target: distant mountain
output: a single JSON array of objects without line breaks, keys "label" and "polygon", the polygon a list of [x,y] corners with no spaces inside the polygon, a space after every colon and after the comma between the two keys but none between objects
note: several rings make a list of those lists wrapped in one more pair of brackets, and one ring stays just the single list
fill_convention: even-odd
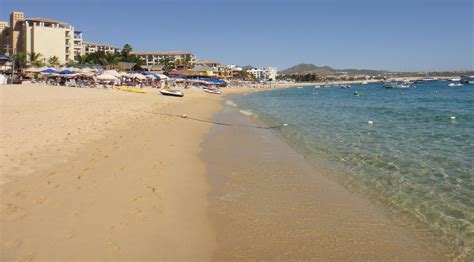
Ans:
[{"label": "distant mountain", "polygon": [[300,74],[308,72],[318,71],[318,69],[320,68],[313,64],[306,64],[302,63],[281,71],[282,74]]},{"label": "distant mountain", "polygon": [[287,75],[298,74],[314,73],[327,74],[367,74],[371,75],[382,74],[389,72],[387,71],[381,70],[359,69],[335,69],[331,67],[327,66],[323,66],[319,67],[313,64],[299,64],[284,70],[279,73]]}]

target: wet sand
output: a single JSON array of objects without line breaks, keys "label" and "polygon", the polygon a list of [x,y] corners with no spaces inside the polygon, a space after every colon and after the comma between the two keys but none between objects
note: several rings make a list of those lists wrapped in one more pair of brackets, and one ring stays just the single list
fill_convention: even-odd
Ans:
[{"label": "wet sand", "polygon": [[[212,189],[210,196],[210,215],[216,232],[217,248],[212,259],[219,261],[228,260],[330,260],[345,261],[349,260],[376,261],[439,261],[446,260],[442,249],[425,229],[395,222],[391,219],[387,210],[372,203],[322,175],[320,170],[308,164],[305,159],[281,140],[270,130],[216,126],[207,136],[200,156],[205,160]],[[242,115],[233,107],[225,106],[224,110],[213,118],[214,120],[254,125],[261,125],[256,121]]]}]

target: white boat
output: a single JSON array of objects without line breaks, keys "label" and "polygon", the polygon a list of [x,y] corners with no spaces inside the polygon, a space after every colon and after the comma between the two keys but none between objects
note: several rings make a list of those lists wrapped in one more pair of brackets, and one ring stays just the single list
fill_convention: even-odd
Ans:
[{"label": "white boat", "polygon": [[208,93],[215,94],[221,94],[221,91],[219,89],[215,88],[204,88],[203,90]]},{"label": "white boat", "polygon": [[460,83],[465,84],[474,84],[474,76],[461,76]]},{"label": "white boat", "polygon": [[383,87],[389,89],[401,89],[410,88],[410,84],[409,82],[399,81],[390,80],[385,82]]},{"label": "white boat", "polygon": [[178,90],[167,89],[164,89],[160,90],[160,92],[162,95],[170,96],[183,97],[184,95],[184,93],[182,91]]},{"label": "white boat", "polygon": [[362,85],[367,85],[368,83],[369,82],[366,81],[362,82]]},{"label": "white boat", "polygon": [[450,80],[450,81],[455,82],[460,82],[461,80],[461,78],[453,78],[451,79]]},{"label": "white boat", "polygon": [[451,83],[447,85],[450,87],[458,87],[463,86],[463,84],[459,83]]}]

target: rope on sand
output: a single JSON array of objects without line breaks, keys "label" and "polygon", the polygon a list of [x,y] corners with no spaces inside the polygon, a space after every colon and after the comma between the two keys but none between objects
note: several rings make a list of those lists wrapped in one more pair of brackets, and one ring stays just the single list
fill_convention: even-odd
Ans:
[{"label": "rope on sand", "polygon": [[188,116],[185,114],[181,115],[175,114],[156,112],[150,112],[144,111],[147,113],[161,115],[177,117],[185,119],[188,119],[200,122],[210,123],[218,125],[233,127],[244,127],[251,128],[266,129],[270,129],[281,128],[287,126],[289,125],[285,123],[281,125],[271,126],[258,126],[239,124],[234,124],[219,122],[202,119],[192,117]]}]

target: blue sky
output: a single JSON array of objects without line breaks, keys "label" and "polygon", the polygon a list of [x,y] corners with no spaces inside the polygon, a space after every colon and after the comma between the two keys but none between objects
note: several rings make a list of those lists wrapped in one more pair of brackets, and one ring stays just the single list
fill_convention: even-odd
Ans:
[{"label": "blue sky", "polygon": [[276,66],[281,69],[300,63],[313,63],[320,66],[327,65],[337,68],[356,68],[385,69],[397,71],[420,71],[474,69],[474,17],[473,0],[322,0],[252,0],[189,0],[185,1],[117,0],[83,0],[1,0],[0,5],[0,19],[5,21],[12,10],[24,11],[27,17],[47,17],[67,22],[84,32],[84,38],[95,42],[108,43],[119,46],[129,42],[136,51],[165,51],[176,50],[191,51],[200,59],[211,59],[230,64],[264,66]]}]

